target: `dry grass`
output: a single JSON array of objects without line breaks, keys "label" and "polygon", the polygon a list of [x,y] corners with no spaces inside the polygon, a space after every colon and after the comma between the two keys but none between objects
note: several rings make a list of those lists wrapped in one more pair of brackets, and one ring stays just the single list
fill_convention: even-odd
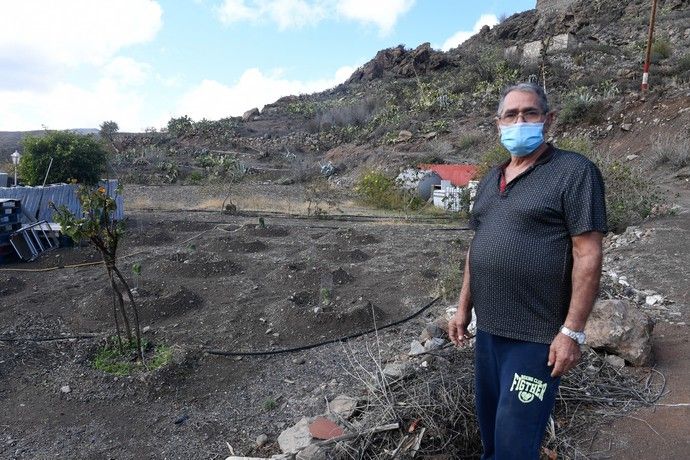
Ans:
[{"label": "dry grass", "polygon": [[667,165],[676,168],[682,168],[690,165],[690,135],[686,135],[678,134],[674,136],[659,136],[652,146],[650,159],[654,167],[658,167],[663,165]]},{"label": "dry grass", "polygon": [[[374,364],[358,361],[352,352],[346,354],[348,362],[343,369],[359,381],[366,390],[366,405],[355,419],[345,423],[349,431],[364,433],[375,427],[398,422],[401,428],[397,430],[362,435],[354,439],[338,443],[331,454],[335,459],[368,459],[405,458],[414,452],[408,447],[418,442],[416,454],[420,456],[442,455],[446,458],[477,458],[482,450],[474,408],[474,367],[471,349],[458,350],[447,348],[436,352],[428,368],[422,368],[417,360],[409,362],[415,370],[413,377],[396,380],[384,376],[380,352],[368,349],[369,356]],[[587,458],[593,454],[591,447],[603,424],[636,407],[654,404],[664,391],[664,376],[653,370],[633,372],[627,369],[619,370],[608,364],[601,356],[591,350],[586,352],[580,364],[562,379],[555,410],[543,444],[545,448],[557,453],[558,458],[572,459]]]}]

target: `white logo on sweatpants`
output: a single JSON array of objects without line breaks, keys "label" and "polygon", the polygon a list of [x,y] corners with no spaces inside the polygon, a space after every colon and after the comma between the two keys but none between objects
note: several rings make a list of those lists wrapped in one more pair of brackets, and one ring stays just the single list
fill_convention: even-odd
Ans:
[{"label": "white logo on sweatpants", "polygon": [[513,381],[510,390],[512,392],[517,390],[519,400],[524,403],[529,403],[533,400],[535,396],[542,401],[547,387],[547,384],[536,378],[526,375],[520,375],[515,372]]}]

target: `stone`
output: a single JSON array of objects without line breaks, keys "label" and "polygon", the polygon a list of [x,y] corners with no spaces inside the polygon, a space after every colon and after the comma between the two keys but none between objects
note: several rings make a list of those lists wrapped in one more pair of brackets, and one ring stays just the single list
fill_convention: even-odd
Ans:
[{"label": "stone", "polygon": [[260,112],[258,108],[252,108],[244,113],[242,116],[242,120],[245,122],[250,121],[255,118],[255,117],[260,115]]},{"label": "stone", "polygon": [[343,418],[344,419],[348,419],[353,416],[356,411],[358,403],[357,399],[351,397],[343,394],[341,394],[328,403],[328,407],[327,408],[329,412]]},{"label": "stone", "polygon": [[282,452],[285,453],[296,453],[311,444],[313,439],[309,429],[309,420],[304,416],[299,422],[283,431],[278,437],[278,443]]},{"label": "stone", "polygon": [[310,445],[304,449],[299,452],[296,456],[296,460],[327,460],[326,450],[316,445]]},{"label": "stone", "polygon": [[413,134],[408,130],[401,130],[398,135],[396,142],[404,142],[412,138]]},{"label": "stone", "polygon": [[622,358],[618,356],[614,355],[608,355],[605,357],[605,361],[615,368],[619,369],[624,367],[625,365],[625,360]]},{"label": "stone", "polygon": [[420,342],[415,340],[411,342],[410,346],[410,350],[408,354],[411,356],[416,356],[422,354],[426,352],[425,348]]},{"label": "stone", "polygon": [[151,330],[151,326],[146,326],[142,328],[142,333],[147,333]]},{"label": "stone", "polygon": [[255,441],[257,447],[263,447],[268,441],[268,437],[266,434],[262,434],[258,436]]},{"label": "stone", "polygon": [[411,370],[410,366],[406,363],[398,362],[394,362],[386,365],[382,372],[384,376],[395,380],[405,378],[411,374]]},{"label": "stone", "polygon": [[448,321],[443,317],[438,319],[433,322],[426,325],[419,338],[419,342],[423,343],[428,340],[434,338],[444,338],[448,337],[447,329],[448,327]]},{"label": "stone", "polygon": [[437,350],[442,348],[448,342],[444,339],[435,337],[425,342],[424,346],[424,350],[428,352],[429,351]]},{"label": "stone", "polygon": [[551,37],[548,52],[554,52],[572,50],[577,48],[577,40],[575,36],[570,33],[565,33],[567,34],[562,34]]},{"label": "stone", "polygon": [[663,301],[663,297],[660,295],[656,294],[654,295],[650,295],[646,296],[645,300],[645,304],[649,306],[652,306],[660,303]]},{"label": "stone", "polygon": [[651,335],[653,328],[653,321],[635,305],[627,300],[615,299],[597,301],[585,329],[588,345],[595,349],[619,356],[634,366],[650,366],[653,360],[651,341]]},{"label": "stone", "polygon": [[627,161],[631,161],[634,160],[639,157],[639,155],[633,154],[629,155],[628,155],[625,157]]},{"label": "stone", "polygon": [[71,387],[69,385],[65,385],[61,387],[60,390],[62,393],[67,394],[71,392]]},{"label": "stone", "polygon": [[543,45],[541,41],[533,41],[524,45],[522,57],[524,61],[529,62],[537,62],[540,58]]},{"label": "stone", "polygon": [[623,123],[621,126],[621,128],[622,130],[627,132],[631,131],[632,127],[632,124],[630,123]]}]

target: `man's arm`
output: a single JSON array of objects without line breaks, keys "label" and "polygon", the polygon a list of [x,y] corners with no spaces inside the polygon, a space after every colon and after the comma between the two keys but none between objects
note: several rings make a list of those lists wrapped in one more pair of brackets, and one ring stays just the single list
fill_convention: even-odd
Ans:
[{"label": "man's arm", "polygon": [[468,339],[467,328],[471,321],[472,316],[471,312],[472,306],[471,301],[470,278],[470,267],[469,263],[470,251],[468,247],[465,263],[462,286],[457,310],[454,316],[450,319],[448,327],[449,336],[452,342],[456,345],[464,345]]},{"label": "man's arm", "polygon": [[[593,231],[572,237],[573,251],[572,286],[571,300],[564,325],[572,330],[579,331],[584,330],[587,319],[592,310],[598,294],[602,263],[602,245],[603,233]],[[552,377],[562,375],[575,366],[580,358],[580,347],[573,339],[559,332],[551,344],[548,362],[549,366],[553,365]]]}]

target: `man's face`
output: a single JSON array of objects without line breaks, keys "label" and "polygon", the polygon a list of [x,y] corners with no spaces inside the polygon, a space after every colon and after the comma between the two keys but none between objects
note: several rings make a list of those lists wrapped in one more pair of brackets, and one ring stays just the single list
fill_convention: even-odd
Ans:
[{"label": "man's face", "polygon": [[514,123],[531,122],[544,122],[544,134],[548,130],[553,120],[553,112],[543,113],[541,109],[537,95],[531,92],[521,91],[512,91],[505,96],[503,111],[497,121],[497,127],[500,133],[500,126],[510,125]]}]

